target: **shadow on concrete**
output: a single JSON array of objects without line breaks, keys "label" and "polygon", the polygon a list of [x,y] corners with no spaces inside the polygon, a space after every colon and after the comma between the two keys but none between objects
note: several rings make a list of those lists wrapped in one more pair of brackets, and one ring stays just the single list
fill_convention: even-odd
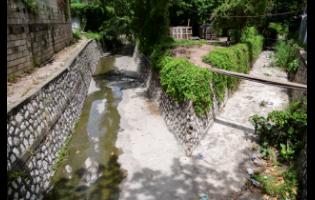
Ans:
[{"label": "shadow on concrete", "polygon": [[242,162],[233,170],[239,175],[235,178],[230,177],[228,171],[220,170],[222,171],[217,170],[215,166],[200,160],[193,158],[191,163],[185,163],[178,159],[174,159],[172,165],[170,174],[156,170],[145,168],[139,172],[136,172],[123,186],[123,191],[120,196],[120,199],[127,200],[165,200],[181,199],[186,200],[197,200],[202,199],[201,196],[204,195],[208,197],[207,199],[221,200],[234,199],[236,200],[240,194],[235,192],[235,188],[239,188],[238,192],[240,191],[246,180],[246,172],[243,170],[245,165],[246,161]]}]

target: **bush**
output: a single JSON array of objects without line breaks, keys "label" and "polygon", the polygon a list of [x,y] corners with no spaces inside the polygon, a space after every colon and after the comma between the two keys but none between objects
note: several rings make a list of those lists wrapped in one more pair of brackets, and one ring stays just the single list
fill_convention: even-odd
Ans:
[{"label": "bush", "polygon": [[307,120],[306,99],[302,99],[291,103],[287,110],[283,111],[274,111],[268,114],[268,116],[266,117],[256,115],[252,116],[250,120],[255,126],[256,132],[260,135],[261,143],[267,143],[275,148],[279,151],[282,158],[287,161],[296,159],[300,151],[304,146],[304,137],[306,133],[307,127]]},{"label": "bush", "polygon": [[205,115],[211,108],[212,104],[212,93],[210,85],[211,77],[211,73],[206,69],[200,68],[190,63],[187,59],[181,58],[174,58],[166,56],[160,61],[160,65],[164,67],[160,70],[160,78],[161,84],[165,92],[172,97],[179,103],[181,103],[186,100],[192,100],[193,104],[196,114],[200,117]]},{"label": "bush", "polygon": [[[241,40],[242,43],[237,44],[227,48],[218,48],[211,52],[203,58],[203,61],[210,64],[214,66],[222,69],[244,73],[248,73],[250,66],[253,62],[259,55],[262,49],[263,42],[263,38],[259,35],[254,27],[250,27],[245,29],[242,35]],[[238,86],[239,79],[228,77],[224,75],[214,74],[213,79],[213,84],[215,91],[215,93],[221,103],[224,98],[224,93],[226,88],[234,89]]]},{"label": "bush", "polygon": [[270,22],[268,28],[273,30],[276,31],[277,35],[277,38],[281,39],[282,38],[286,38],[288,34],[289,30],[288,29],[288,25],[284,24],[271,22],[271,24]]},{"label": "bush", "polygon": [[299,52],[299,47],[297,43],[296,43],[292,40],[288,40],[287,42],[283,41],[278,42],[276,46],[275,57],[275,65],[287,71],[288,72],[296,72],[298,69],[300,64],[298,56]]}]

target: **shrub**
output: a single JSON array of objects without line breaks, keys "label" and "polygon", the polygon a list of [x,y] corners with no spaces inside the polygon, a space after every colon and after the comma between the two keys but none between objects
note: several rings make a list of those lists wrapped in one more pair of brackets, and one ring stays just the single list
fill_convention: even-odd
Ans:
[{"label": "shrub", "polygon": [[282,158],[287,161],[296,159],[296,157],[300,151],[304,146],[304,137],[306,133],[307,123],[307,119],[306,100],[302,99],[291,103],[287,110],[283,111],[274,111],[268,114],[268,116],[266,117],[256,115],[252,116],[250,120],[255,126],[256,132],[260,135],[261,143],[267,143],[275,148],[279,151]]},{"label": "shrub", "polygon": [[160,65],[163,67],[160,72],[161,85],[166,93],[175,99],[179,104],[186,100],[192,100],[193,104],[196,114],[200,117],[205,115],[210,109],[212,105],[212,93],[210,85],[211,77],[211,73],[206,69],[200,68],[190,63],[187,59],[181,58],[174,58],[166,56],[160,61]]},{"label": "shrub", "polygon": [[288,34],[289,30],[288,29],[288,25],[284,24],[271,22],[271,24],[270,22],[268,28],[273,30],[276,31],[277,35],[277,38],[286,38]]},{"label": "shrub", "polygon": [[[204,62],[211,64],[216,67],[227,70],[239,72],[244,73],[248,73],[251,64],[259,55],[262,49],[263,41],[263,37],[259,35],[254,27],[249,27],[244,30],[241,39],[241,43],[232,46],[227,48],[218,48],[211,52],[203,58]],[[238,79],[218,74],[214,74],[213,79],[213,84],[216,95],[221,103],[224,98],[224,92],[226,88],[234,90],[237,86],[239,81]]]},{"label": "shrub", "polygon": [[282,41],[278,42],[276,46],[275,57],[275,63],[278,67],[282,68],[288,72],[296,72],[298,69],[300,64],[299,61],[298,55],[299,51],[299,47],[297,43],[296,43],[292,40],[286,41],[288,42]]},{"label": "shrub", "polygon": [[241,43],[246,43],[250,49],[249,48],[249,53],[252,54],[252,57],[250,57],[250,62],[252,62],[256,59],[257,59],[259,55],[262,50],[263,44],[263,37],[260,35],[258,33],[255,27],[247,27],[244,31],[241,38]]}]

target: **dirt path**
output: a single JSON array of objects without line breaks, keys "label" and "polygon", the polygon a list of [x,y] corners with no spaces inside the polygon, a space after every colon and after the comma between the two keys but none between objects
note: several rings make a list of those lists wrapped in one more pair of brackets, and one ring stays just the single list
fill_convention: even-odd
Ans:
[{"label": "dirt path", "polygon": [[[128,171],[127,177],[121,185],[120,199],[129,200],[137,199],[142,200],[174,199],[193,200],[206,196],[210,199],[232,199],[231,195],[241,190],[247,175],[247,169],[250,165],[249,160],[253,153],[252,148],[255,144],[253,133],[215,122],[194,152],[192,157],[186,157],[181,146],[177,142],[173,134],[169,132],[158,110],[157,104],[148,100],[144,94],[145,88],[123,90],[123,98],[118,107],[121,118],[121,130],[118,134],[116,146],[124,151],[118,160],[122,168]],[[274,87],[248,81],[242,81],[240,87],[228,101],[223,111],[219,116],[225,119],[247,124],[248,117],[255,113],[264,115],[275,109],[281,109],[288,104],[288,98],[284,90]],[[262,66],[269,62],[265,55],[269,52],[263,52],[255,64],[251,73],[271,73],[272,76],[284,78],[284,73],[280,70]],[[197,49],[189,56],[192,62],[201,64],[206,68],[206,64],[201,63],[201,57],[210,50],[211,46],[207,45]],[[251,194],[245,199],[261,199],[259,194]],[[264,108],[259,105],[261,100],[271,101]]]}]

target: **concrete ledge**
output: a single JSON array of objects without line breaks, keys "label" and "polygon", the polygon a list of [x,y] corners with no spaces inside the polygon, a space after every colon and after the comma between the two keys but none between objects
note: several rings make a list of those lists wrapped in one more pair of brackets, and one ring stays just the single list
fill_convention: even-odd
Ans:
[{"label": "concrete ledge", "polygon": [[218,123],[222,124],[238,129],[248,132],[253,133],[255,132],[255,128],[244,125],[237,122],[221,118],[222,117],[215,117],[214,121]]},{"label": "concrete ledge", "polygon": [[53,80],[55,79],[63,73],[68,70],[75,60],[88,45],[92,40],[88,40],[81,44],[82,46],[73,53],[70,58],[69,58],[64,62],[60,62],[59,65],[63,66],[62,68],[57,70],[57,73],[56,73],[52,76],[49,77],[44,81],[37,85],[33,87],[31,92],[22,97],[11,105],[7,105],[7,114],[8,114],[12,111],[13,113],[15,109],[19,109],[19,107],[25,103],[26,103],[27,99],[29,99],[34,96],[43,88],[47,85]]}]

